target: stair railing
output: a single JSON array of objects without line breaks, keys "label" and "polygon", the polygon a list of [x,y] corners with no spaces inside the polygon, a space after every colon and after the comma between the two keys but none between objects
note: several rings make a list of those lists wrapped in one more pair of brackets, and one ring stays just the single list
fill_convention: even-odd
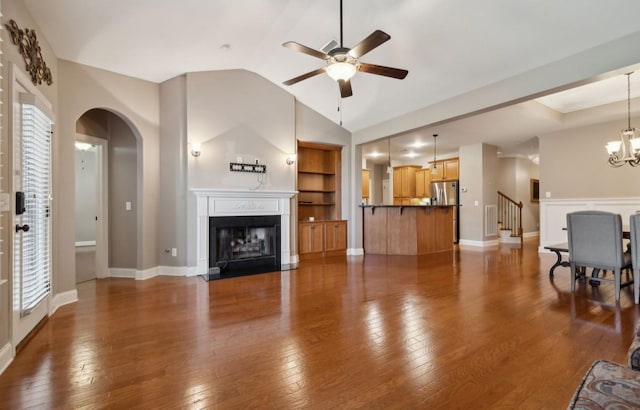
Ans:
[{"label": "stair railing", "polygon": [[522,202],[517,202],[498,190],[498,222],[501,226],[501,229],[511,230],[511,237],[519,237],[521,242],[523,238],[522,217],[522,210],[523,206]]}]

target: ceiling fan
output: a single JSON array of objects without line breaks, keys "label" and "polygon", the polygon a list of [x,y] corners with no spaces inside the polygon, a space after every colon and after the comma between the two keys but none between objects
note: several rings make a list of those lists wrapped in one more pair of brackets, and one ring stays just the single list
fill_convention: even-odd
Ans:
[{"label": "ceiling fan", "polygon": [[326,66],[301,75],[282,83],[287,86],[295,84],[301,81],[326,72],[332,78],[338,83],[341,97],[345,98],[353,95],[350,80],[357,71],[399,79],[403,79],[409,74],[407,70],[359,62],[361,57],[390,39],[390,35],[380,30],[375,31],[351,49],[343,47],[343,31],[342,0],[340,0],[340,45],[325,53],[292,41],[285,42],[282,46],[326,61]]}]

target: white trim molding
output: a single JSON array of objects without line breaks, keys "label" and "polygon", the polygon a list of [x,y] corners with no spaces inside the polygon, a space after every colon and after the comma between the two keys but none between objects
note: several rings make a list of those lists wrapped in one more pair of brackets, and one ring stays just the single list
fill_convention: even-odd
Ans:
[{"label": "white trim molding", "polygon": [[534,237],[538,237],[540,236],[540,232],[538,231],[533,231],[531,232],[527,232],[523,233],[523,239]]},{"label": "white trim molding", "polygon": [[157,266],[155,267],[143,270],[136,270],[135,273],[135,280],[146,280],[160,275],[160,267]]},{"label": "white trim molding", "polygon": [[136,277],[137,272],[135,269],[119,268],[109,268],[109,277],[118,278],[124,278],[135,279]]},{"label": "white trim molding", "polygon": [[11,343],[7,342],[0,350],[0,376],[13,360],[14,354],[14,350]]},{"label": "white trim molding", "polygon": [[562,229],[566,227],[566,215],[571,212],[586,210],[596,210],[617,213],[621,215],[623,225],[629,225],[629,216],[640,210],[640,197],[630,197],[628,198],[582,198],[560,199],[540,199],[540,239],[539,252],[544,252],[544,246],[567,242],[567,232]]},{"label": "white trim molding", "polygon": [[362,256],[365,254],[363,248],[348,248],[347,251],[346,255],[349,256]]},{"label": "white trim molding", "polygon": [[96,241],[94,240],[92,241],[76,241],[75,244],[76,247],[81,247],[96,246]]},{"label": "white trim molding", "polygon": [[78,302],[78,293],[76,288],[72,290],[55,294],[52,299],[50,306],[51,307],[49,315],[53,315],[59,307],[72,303]]},{"label": "white trim molding", "polygon": [[463,246],[474,247],[485,248],[499,245],[499,240],[497,239],[490,240],[484,241],[480,241],[470,240],[460,239],[459,241],[459,245],[465,247]]}]

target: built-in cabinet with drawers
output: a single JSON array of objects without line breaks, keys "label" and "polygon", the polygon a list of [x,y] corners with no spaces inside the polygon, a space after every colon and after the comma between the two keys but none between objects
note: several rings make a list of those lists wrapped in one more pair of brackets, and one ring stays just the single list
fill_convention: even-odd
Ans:
[{"label": "built-in cabinet with drawers", "polygon": [[[450,158],[452,159],[439,160],[435,162],[436,165],[436,173],[431,175],[431,181],[451,181],[459,179],[459,158]],[[433,169],[434,162],[431,162],[430,165]]]},{"label": "built-in cabinet with drawers", "polygon": [[416,197],[416,172],[420,170],[420,166],[409,165],[405,166],[393,167],[393,198],[394,205],[409,205],[412,199]]},{"label": "built-in cabinet with drawers", "polygon": [[312,257],[346,254],[347,240],[347,223],[340,218],[341,202],[340,190],[341,153],[342,147],[338,146],[298,141],[297,161],[298,173],[297,189],[298,219],[298,252],[301,259]]}]

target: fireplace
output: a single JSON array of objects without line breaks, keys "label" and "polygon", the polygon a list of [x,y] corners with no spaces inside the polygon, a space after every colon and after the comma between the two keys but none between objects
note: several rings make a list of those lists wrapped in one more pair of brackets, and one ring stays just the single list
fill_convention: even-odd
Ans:
[{"label": "fireplace", "polygon": [[228,277],[267,272],[281,270],[281,228],[279,215],[258,216],[233,216],[209,217],[209,268],[219,267],[221,277]]},{"label": "fireplace", "polygon": [[[290,202],[296,191],[212,189],[191,189],[195,200],[193,210],[195,226],[192,236],[195,246],[191,248],[196,261],[195,274],[208,278],[215,277],[215,270],[225,271],[222,276],[229,274],[233,276],[260,270],[264,272],[288,269],[296,264],[297,258],[291,256],[290,247]],[[267,227],[274,228],[276,231],[267,231]],[[259,268],[249,267],[257,264]]]}]

